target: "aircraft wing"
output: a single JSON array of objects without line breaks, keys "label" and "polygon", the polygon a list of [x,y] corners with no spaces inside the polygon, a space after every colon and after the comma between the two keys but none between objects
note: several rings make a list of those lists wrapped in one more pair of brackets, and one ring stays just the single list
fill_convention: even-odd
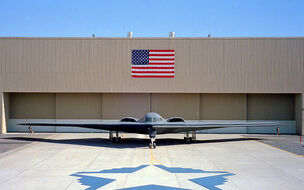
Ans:
[{"label": "aircraft wing", "polygon": [[194,121],[176,122],[167,122],[155,124],[153,124],[153,126],[156,130],[158,134],[171,133],[182,132],[189,131],[204,130],[218,128],[239,127],[258,127],[277,126],[281,126],[282,124],[275,122],[271,122],[251,121],[206,121],[192,120]]},{"label": "aircraft wing", "polygon": [[37,122],[21,123],[18,125],[35,126],[49,126],[70,127],[76,127],[87,128],[104,130],[113,131],[117,131],[133,133],[138,133],[147,134],[148,128],[152,127],[152,125],[151,124],[143,123],[131,122],[111,121],[90,122],[74,122],[70,121],[72,122]]},{"label": "aircraft wing", "polygon": [[123,132],[132,133],[148,134],[148,128],[152,127],[156,129],[158,135],[159,134],[172,133],[181,132],[201,130],[212,129],[216,128],[239,127],[257,127],[276,126],[280,126],[281,124],[274,122],[269,122],[247,121],[204,121],[192,120],[194,121],[176,122],[172,122],[150,123],[128,122],[114,121],[86,122],[36,122],[22,123],[18,125],[35,126],[49,126],[72,127],[76,127],[96,129],[112,131],[119,131]]}]

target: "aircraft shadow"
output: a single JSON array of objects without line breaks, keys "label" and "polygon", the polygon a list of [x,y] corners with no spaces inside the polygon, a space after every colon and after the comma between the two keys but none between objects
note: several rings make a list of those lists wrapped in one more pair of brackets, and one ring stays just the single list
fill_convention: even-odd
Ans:
[{"label": "aircraft shadow", "polygon": [[[92,146],[100,147],[115,148],[148,148],[148,144],[150,143],[150,140],[145,138],[123,138],[119,143],[115,143],[111,142],[108,138],[88,138],[66,139],[49,139],[33,137],[8,137],[7,139],[23,141],[30,142],[42,142],[46,143],[65,144],[75,145]],[[190,144],[188,145],[195,144],[218,143],[233,142],[245,141],[260,140],[264,140],[260,138],[239,137],[241,138],[236,138],[203,140],[197,140],[193,142],[189,143]],[[188,143],[185,143],[183,139],[167,138],[161,138],[156,140],[157,147],[158,146],[183,145]]]}]

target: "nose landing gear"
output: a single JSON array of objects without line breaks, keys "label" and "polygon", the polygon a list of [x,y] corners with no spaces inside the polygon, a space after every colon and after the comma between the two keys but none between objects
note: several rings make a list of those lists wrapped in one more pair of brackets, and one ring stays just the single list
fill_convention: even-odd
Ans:
[{"label": "nose landing gear", "polygon": [[150,149],[154,148],[155,150],[156,146],[155,139],[153,138],[151,138],[151,143],[149,143],[149,147]]},{"label": "nose landing gear", "polygon": [[152,128],[149,128],[149,137],[151,141],[149,144],[149,148],[151,149],[154,148],[155,150],[156,146],[155,140],[156,136],[156,130]]}]

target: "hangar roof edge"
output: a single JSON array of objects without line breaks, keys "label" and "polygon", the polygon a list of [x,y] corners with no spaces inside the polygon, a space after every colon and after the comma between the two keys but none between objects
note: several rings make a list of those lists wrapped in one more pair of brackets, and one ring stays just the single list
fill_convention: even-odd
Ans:
[{"label": "hangar roof edge", "polygon": [[65,40],[210,40],[214,39],[231,40],[246,39],[250,40],[251,39],[265,39],[263,40],[272,39],[304,39],[304,37],[209,37],[176,37],[172,38],[166,37],[131,37],[133,38],[125,37],[0,37],[0,39],[26,39],[31,40],[35,39],[40,40],[38,39],[47,40],[52,40],[56,39]]}]

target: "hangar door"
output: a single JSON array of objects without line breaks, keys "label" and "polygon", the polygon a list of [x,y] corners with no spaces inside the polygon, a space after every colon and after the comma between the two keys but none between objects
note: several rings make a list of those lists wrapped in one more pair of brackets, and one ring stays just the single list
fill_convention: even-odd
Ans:
[{"label": "hangar door", "polygon": [[199,106],[198,102],[199,94],[187,94],[183,93],[177,94],[159,93],[155,93],[157,94],[151,94],[151,111],[159,113],[162,117],[167,118],[173,117],[175,116],[190,120],[198,120],[199,118]]},{"label": "hangar door", "polygon": [[[41,121],[84,120],[119,119],[126,116],[140,118],[150,111],[157,112],[165,118],[176,116],[182,117],[189,120],[256,120],[268,120],[285,122],[289,125],[294,125],[294,94],[208,94],[186,93],[154,93],[150,94],[146,93],[10,93],[10,117],[8,129],[9,132],[27,131],[27,127],[18,126],[17,123],[32,121]],[[210,133],[275,133],[275,130],[268,128],[255,128],[241,129],[239,128],[235,130],[229,129],[212,130]],[[44,132],[89,132],[93,130],[79,128],[75,129],[58,127],[42,127],[34,130]],[[295,127],[282,128],[281,132],[286,133],[295,133]]]},{"label": "hangar door", "polygon": [[[50,93],[10,93],[10,117],[9,124],[8,129],[7,127],[8,132],[18,132],[27,131],[27,127],[16,125],[19,123],[26,122],[30,119],[37,121],[54,121],[56,117],[56,94]],[[55,127],[45,127],[38,130],[44,132],[55,132]]]},{"label": "hangar door", "polygon": [[199,104],[200,112],[200,119],[203,120],[245,120],[246,118],[246,94],[200,94],[200,106]]},{"label": "hangar door", "polygon": [[[270,120],[280,122],[285,126],[280,126],[280,132],[283,133],[295,134],[296,130],[295,128],[294,115],[294,94],[248,94],[247,101],[247,118],[250,120]],[[259,128],[248,128],[248,133],[275,133],[275,127],[273,128],[269,127],[265,128]]]},{"label": "hangar door", "polygon": [[[274,121],[284,125],[279,128],[282,133],[295,133],[294,112],[293,114],[294,106],[294,94],[200,94],[199,108],[200,110],[200,120],[243,120]],[[211,133],[276,133],[276,127],[249,127],[247,128],[230,128],[207,130],[202,132]]]},{"label": "hangar door", "polygon": [[[8,132],[23,132],[28,131],[27,127],[16,125],[19,123],[33,121],[49,121],[80,120],[86,120],[95,121],[103,119],[119,119],[123,117],[128,116],[139,118],[143,117],[149,111],[150,95],[141,93],[84,93],[10,93],[10,123],[8,127]],[[79,128],[61,127],[33,127],[34,131],[39,132],[85,132],[100,131],[96,130]]]},{"label": "hangar door", "polygon": [[127,116],[134,117],[139,119],[143,117],[148,111],[149,113],[149,94],[137,93],[104,93],[101,97],[101,111],[102,111],[101,115],[102,119],[120,119]]}]

